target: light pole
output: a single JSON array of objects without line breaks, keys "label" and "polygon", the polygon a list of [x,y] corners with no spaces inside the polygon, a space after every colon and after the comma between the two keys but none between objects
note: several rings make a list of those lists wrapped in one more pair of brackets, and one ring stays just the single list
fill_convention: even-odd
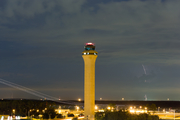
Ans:
[{"label": "light pole", "polygon": [[174,120],[175,120],[175,108],[174,110]]},{"label": "light pole", "polygon": [[13,109],[13,113],[15,116],[15,109]]},{"label": "light pole", "polygon": [[161,107],[158,107],[158,114],[159,112],[159,108]]},{"label": "light pole", "polygon": [[77,105],[76,107],[77,111],[79,111],[79,107]]},{"label": "light pole", "polygon": [[97,104],[96,106],[95,104],[95,110],[97,113],[98,108]]},{"label": "light pole", "polygon": [[28,111],[28,116],[30,116],[30,112],[31,110]]},{"label": "light pole", "polygon": [[29,115],[30,119],[32,119],[31,112],[32,111],[31,108],[28,112],[28,117]]}]

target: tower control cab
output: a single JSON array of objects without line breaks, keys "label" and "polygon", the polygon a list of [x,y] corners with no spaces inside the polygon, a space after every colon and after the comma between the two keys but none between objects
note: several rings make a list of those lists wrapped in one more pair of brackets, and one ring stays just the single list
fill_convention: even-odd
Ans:
[{"label": "tower control cab", "polygon": [[95,48],[94,43],[89,42],[88,44],[87,42],[85,48],[84,46],[85,50],[85,51],[82,52],[82,55],[97,55],[99,53],[95,51]]}]

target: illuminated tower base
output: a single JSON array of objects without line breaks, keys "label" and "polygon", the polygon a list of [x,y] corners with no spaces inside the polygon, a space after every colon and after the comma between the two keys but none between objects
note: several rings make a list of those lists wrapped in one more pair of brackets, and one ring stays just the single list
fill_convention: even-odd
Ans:
[{"label": "illuminated tower base", "polygon": [[82,56],[84,60],[84,120],[94,120],[95,103],[95,63],[97,56],[97,52],[95,51],[95,47],[93,43],[86,43],[85,49],[86,50],[82,52]]}]

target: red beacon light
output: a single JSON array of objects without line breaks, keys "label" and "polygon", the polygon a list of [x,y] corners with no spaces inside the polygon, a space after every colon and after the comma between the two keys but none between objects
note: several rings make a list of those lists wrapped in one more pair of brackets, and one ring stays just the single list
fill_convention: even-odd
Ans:
[{"label": "red beacon light", "polygon": [[94,45],[94,43],[88,42],[90,43],[86,43],[86,45]]},{"label": "red beacon light", "polygon": [[88,51],[91,50],[95,50],[95,48],[94,43],[89,42],[85,44],[87,45],[83,47],[86,48],[84,49]]}]

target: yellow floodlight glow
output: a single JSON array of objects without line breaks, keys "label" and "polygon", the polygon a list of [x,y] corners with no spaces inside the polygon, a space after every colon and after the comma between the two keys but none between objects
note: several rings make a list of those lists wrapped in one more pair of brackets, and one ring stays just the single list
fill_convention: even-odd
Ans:
[{"label": "yellow floodlight glow", "polygon": [[77,111],[80,109],[78,108],[80,107],[76,106]]},{"label": "yellow floodlight glow", "polygon": [[97,108],[99,107],[95,106],[95,110],[99,109]]},{"label": "yellow floodlight glow", "polygon": [[103,108],[102,110],[97,110],[100,112],[104,112]]},{"label": "yellow floodlight glow", "polygon": [[130,110],[130,113],[134,113],[135,111],[134,110]]},{"label": "yellow floodlight glow", "polygon": [[141,111],[137,110],[134,112],[138,113]]},{"label": "yellow floodlight glow", "polygon": [[58,111],[60,115],[61,111],[61,110]]},{"label": "yellow floodlight glow", "polygon": [[15,114],[15,109],[13,109],[13,113]]},{"label": "yellow floodlight glow", "polygon": [[112,109],[110,108],[112,107],[107,107],[108,110]]}]

